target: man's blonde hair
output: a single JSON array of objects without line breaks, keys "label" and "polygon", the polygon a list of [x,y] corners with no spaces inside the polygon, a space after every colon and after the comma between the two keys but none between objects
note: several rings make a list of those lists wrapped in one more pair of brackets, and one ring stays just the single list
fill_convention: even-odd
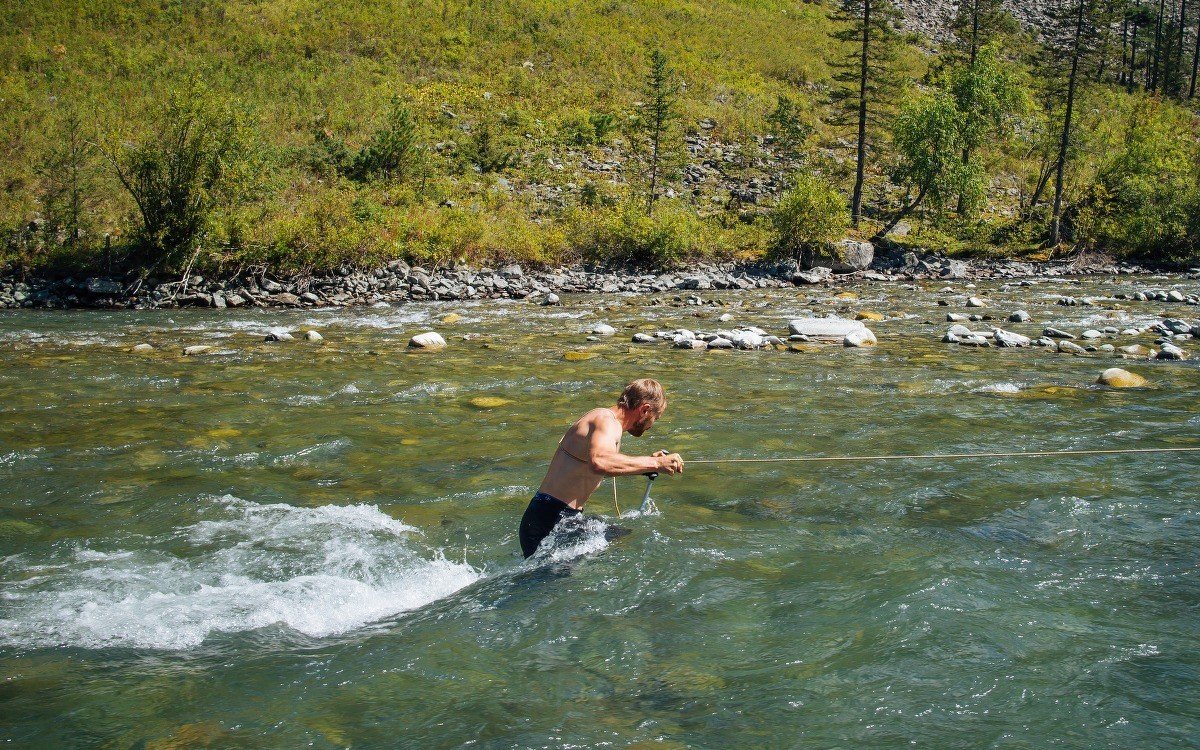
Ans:
[{"label": "man's blonde hair", "polygon": [[630,410],[635,409],[644,404],[650,404],[654,410],[655,414],[660,414],[665,410],[666,400],[663,388],[658,381],[651,379],[636,379],[627,384],[617,401],[618,405]]}]

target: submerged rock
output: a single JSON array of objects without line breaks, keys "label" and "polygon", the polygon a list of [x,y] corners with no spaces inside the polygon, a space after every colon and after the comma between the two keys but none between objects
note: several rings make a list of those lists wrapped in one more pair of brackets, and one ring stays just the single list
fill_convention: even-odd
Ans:
[{"label": "submerged rock", "polygon": [[1059,340],[1057,345],[1058,351],[1065,353],[1078,354],[1086,354],[1087,350],[1083,347],[1068,340]]},{"label": "submerged rock", "polygon": [[191,356],[203,354],[213,349],[213,347],[208,345],[194,345],[183,348],[183,354],[186,356]]},{"label": "submerged rock", "polygon": [[641,344],[654,343],[658,340],[655,336],[644,333],[635,333],[632,338],[632,342]]},{"label": "submerged rock", "polygon": [[1121,368],[1114,368],[1105,369],[1100,375],[1097,382],[1101,384],[1116,388],[1132,388],[1145,386],[1148,382],[1143,376],[1130,372]]},{"label": "submerged rock", "polygon": [[131,351],[135,353],[149,353],[155,351],[155,347],[149,344],[145,343],[141,343],[134,346]]},{"label": "submerged rock", "polygon": [[323,341],[323,336],[318,332],[314,330],[307,330],[304,335],[306,341],[313,342],[318,342]]},{"label": "submerged rock", "polygon": [[264,340],[266,342],[285,342],[294,340],[294,336],[290,333],[286,332],[272,332],[267,334]]},{"label": "submerged rock", "polygon": [[601,336],[610,336],[616,334],[616,329],[612,326],[605,323],[599,323],[590,330],[590,333]]},{"label": "submerged rock", "polygon": [[1051,327],[1048,327],[1043,330],[1043,336],[1051,338],[1064,339],[1075,339],[1074,335],[1063,330]]},{"label": "submerged rock", "polygon": [[1161,360],[1185,360],[1189,357],[1186,352],[1180,348],[1170,343],[1164,343],[1155,358]]}]

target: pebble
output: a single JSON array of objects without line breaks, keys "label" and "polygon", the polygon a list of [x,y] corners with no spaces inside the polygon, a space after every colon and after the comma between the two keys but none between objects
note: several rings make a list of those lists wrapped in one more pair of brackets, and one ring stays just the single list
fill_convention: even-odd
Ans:
[{"label": "pebble", "polygon": [[439,350],[446,347],[446,342],[442,336],[435,332],[425,332],[412,337],[408,343],[409,348],[428,350]]},{"label": "pebble", "polygon": [[1094,339],[1103,337],[1103,333],[1097,330],[1089,329],[1082,332],[1081,336],[1085,339]]}]

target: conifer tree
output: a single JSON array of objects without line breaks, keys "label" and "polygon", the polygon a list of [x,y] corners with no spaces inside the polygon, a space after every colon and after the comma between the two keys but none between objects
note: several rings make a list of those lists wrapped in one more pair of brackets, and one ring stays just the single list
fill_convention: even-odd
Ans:
[{"label": "conifer tree", "polygon": [[641,126],[648,141],[649,149],[647,169],[648,186],[647,203],[647,215],[652,215],[658,192],[659,183],[663,176],[668,154],[668,142],[670,125],[678,117],[677,106],[678,87],[675,78],[675,72],[670,66],[666,55],[661,49],[655,48],[650,51],[650,67],[645,80],[644,101],[642,108]]},{"label": "conifer tree", "polygon": [[863,189],[872,125],[879,123],[881,113],[889,109],[901,85],[895,63],[899,41],[898,26],[899,12],[886,0],[843,0],[840,10],[834,17],[845,25],[834,37],[851,47],[847,59],[834,65],[838,69],[834,79],[841,85],[834,92],[833,99],[840,107],[841,116],[835,118],[835,123],[844,124],[854,123],[856,127],[856,173],[850,208],[852,225],[858,229],[862,216]]}]

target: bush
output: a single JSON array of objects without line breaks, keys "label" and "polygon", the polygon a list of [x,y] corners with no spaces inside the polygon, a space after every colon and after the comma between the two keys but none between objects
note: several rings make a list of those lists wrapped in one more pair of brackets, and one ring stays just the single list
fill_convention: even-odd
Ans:
[{"label": "bush", "polygon": [[706,227],[691,209],[674,202],[662,201],[658,211],[648,216],[642,206],[627,200],[612,209],[583,210],[572,218],[571,242],[582,254],[585,260],[602,264],[646,268],[671,268],[689,256],[702,254],[705,246]]},{"label": "bush", "polygon": [[1192,138],[1179,136],[1186,132],[1187,122],[1181,122],[1178,113],[1151,99],[1139,99],[1126,115],[1121,145],[1107,151],[1108,157],[1100,168],[1095,182],[1083,200],[1075,225],[1080,237],[1103,250],[1158,261],[1178,262],[1196,258],[1200,253],[1200,227],[1196,218],[1200,208],[1200,151]]},{"label": "bush", "polygon": [[145,267],[173,268],[190,255],[210,227],[219,208],[235,205],[249,194],[251,182],[255,179],[248,119],[244,111],[207,91],[203,86],[196,85],[170,94],[164,108],[157,114],[150,132],[138,142],[105,151],[121,182],[137,206],[134,262]]},{"label": "bush", "polygon": [[850,227],[850,217],[846,201],[831,185],[815,175],[805,174],[797,177],[791,190],[785,193],[770,217],[774,233],[773,250],[777,257],[799,258],[802,252],[831,242],[839,238]]},{"label": "bush", "polygon": [[420,156],[416,126],[411,110],[399,97],[393,97],[383,125],[373,133],[369,140],[353,157],[349,170],[350,176],[361,181],[374,179],[393,180],[403,180],[415,167]]}]

